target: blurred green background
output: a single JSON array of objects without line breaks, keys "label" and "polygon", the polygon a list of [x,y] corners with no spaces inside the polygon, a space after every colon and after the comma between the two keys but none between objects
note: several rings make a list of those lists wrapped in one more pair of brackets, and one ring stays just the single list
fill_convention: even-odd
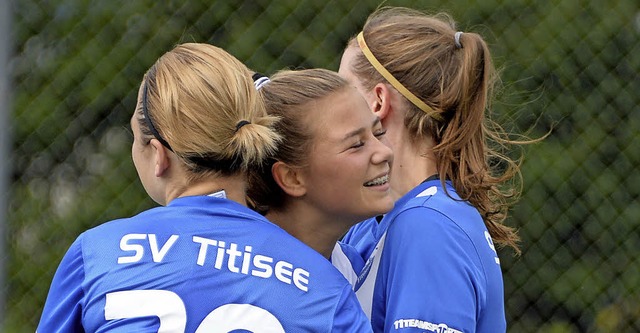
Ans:
[{"label": "blurred green background", "polygon": [[[208,42],[226,49],[250,67],[267,74],[283,68],[323,67],[336,70],[346,41],[356,33],[380,1],[266,1],[163,1],[15,0],[11,2],[13,54],[10,60],[13,104],[10,120],[13,144],[5,260],[7,275],[3,288],[7,299],[3,332],[34,332],[54,271],[67,248],[80,232],[113,218],[131,215],[152,206],[139,181],[130,158],[131,137],[126,129],[136,101],[137,88],[144,73],[158,57],[179,42]],[[508,128],[539,136],[553,128],[551,136],[539,144],[525,148],[523,196],[507,223],[521,230],[523,254],[516,258],[511,251],[502,251],[509,332],[640,332],[640,126],[640,2],[636,0],[562,0],[402,1],[385,1],[386,5],[407,6],[431,12],[448,11],[458,22],[459,30],[480,32],[489,43],[502,78],[494,109]]]}]

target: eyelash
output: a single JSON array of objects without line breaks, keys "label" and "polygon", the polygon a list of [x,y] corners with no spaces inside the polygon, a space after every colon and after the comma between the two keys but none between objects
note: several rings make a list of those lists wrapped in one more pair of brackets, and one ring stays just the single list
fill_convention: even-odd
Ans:
[{"label": "eyelash", "polygon": [[[374,136],[378,139],[379,139],[386,134],[386,130],[381,130],[376,133],[374,133]],[[351,148],[359,148],[365,145],[363,141],[359,141],[359,142],[352,146]]]}]

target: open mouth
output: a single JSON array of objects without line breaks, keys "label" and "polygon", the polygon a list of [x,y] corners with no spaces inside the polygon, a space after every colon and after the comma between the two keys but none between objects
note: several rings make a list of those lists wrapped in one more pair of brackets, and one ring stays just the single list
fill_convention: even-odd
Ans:
[{"label": "open mouth", "polygon": [[388,174],[374,179],[370,181],[365,183],[364,186],[369,187],[373,186],[377,186],[385,184],[388,182],[389,178]]}]

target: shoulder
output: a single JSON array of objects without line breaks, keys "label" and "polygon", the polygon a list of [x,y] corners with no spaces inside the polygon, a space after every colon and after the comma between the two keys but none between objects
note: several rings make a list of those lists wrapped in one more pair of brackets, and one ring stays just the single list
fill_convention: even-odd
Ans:
[{"label": "shoulder", "polygon": [[468,202],[460,199],[453,187],[448,182],[444,188],[438,180],[427,184],[423,184],[412,193],[412,197],[407,199],[406,203],[400,207],[394,215],[389,228],[405,228],[409,227],[413,229],[417,232],[438,229],[442,231],[459,232],[466,234],[480,230],[486,230],[484,223],[477,209]]},{"label": "shoulder", "polygon": [[82,268],[84,264],[84,252],[83,250],[85,242],[86,234],[85,232],[77,237],[75,241],[70,245],[67,251],[62,260],[58,269],[70,269],[79,271],[80,275],[82,272]]},{"label": "shoulder", "polygon": [[[133,216],[113,220],[103,223],[84,232],[84,237],[98,241],[102,239],[108,239],[111,235],[118,237],[125,233],[143,233],[152,230],[156,233],[185,231],[198,228],[205,225],[209,228],[217,228],[221,225],[229,225],[230,229],[243,228],[250,228],[260,232],[267,232],[280,233],[284,231],[261,215],[245,206],[230,200],[202,196],[177,198],[167,206],[155,207],[141,212]],[[246,223],[252,223],[248,227]]]},{"label": "shoulder", "polygon": [[68,249],[57,269],[52,281],[46,301],[43,309],[37,331],[51,331],[57,329],[64,331],[76,331],[80,324],[85,298],[84,284],[85,278],[84,265],[82,247],[83,238],[81,234]]},{"label": "shoulder", "polygon": [[485,223],[476,209],[467,202],[460,200],[452,187],[443,188],[439,181],[426,184],[414,191],[413,196],[401,207],[393,215],[387,231],[386,246],[413,252],[413,256],[420,254],[424,256],[440,256],[444,253],[449,256],[457,255],[466,257],[474,262],[478,262],[477,246],[478,240],[484,240]]},{"label": "shoulder", "polygon": [[393,220],[389,222],[385,244],[385,252],[396,260],[401,257],[406,261],[427,262],[445,267],[457,267],[473,271],[480,276],[486,276],[487,272],[498,275],[499,269],[499,261],[492,241],[484,222],[477,209],[465,201],[460,200],[452,187],[447,186],[447,192],[439,184],[431,186],[427,186],[416,193],[394,216]]}]

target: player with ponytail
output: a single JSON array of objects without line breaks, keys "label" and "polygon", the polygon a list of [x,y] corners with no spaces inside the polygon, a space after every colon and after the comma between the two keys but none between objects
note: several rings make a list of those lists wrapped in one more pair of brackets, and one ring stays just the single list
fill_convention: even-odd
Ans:
[{"label": "player with ponytail", "polygon": [[476,332],[493,333],[506,331],[502,274],[496,247],[509,246],[518,252],[518,236],[515,230],[504,223],[509,208],[518,197],[519,161],[510,158],[509,146],[526,142],[515,142],[492,120],[491,95],[496,76],[487,44],[478,33],[457,31],[450,16],[442,14],[432,16],[408,8],[384,7],[371,14],[361,32],[348,43],[340,65],[340,73],[359,89],[371,109],[381,120],[394,154],[391,183],[396,202],[394,209],[383,217],[365,221],[352,228],[343,241],[356,247],[368,262],[356,286],[358,298],[372,321],[375,332],[387,332],[404,328],[403,332],[421,332],[436,327],[448,327],[451,332]]}]

